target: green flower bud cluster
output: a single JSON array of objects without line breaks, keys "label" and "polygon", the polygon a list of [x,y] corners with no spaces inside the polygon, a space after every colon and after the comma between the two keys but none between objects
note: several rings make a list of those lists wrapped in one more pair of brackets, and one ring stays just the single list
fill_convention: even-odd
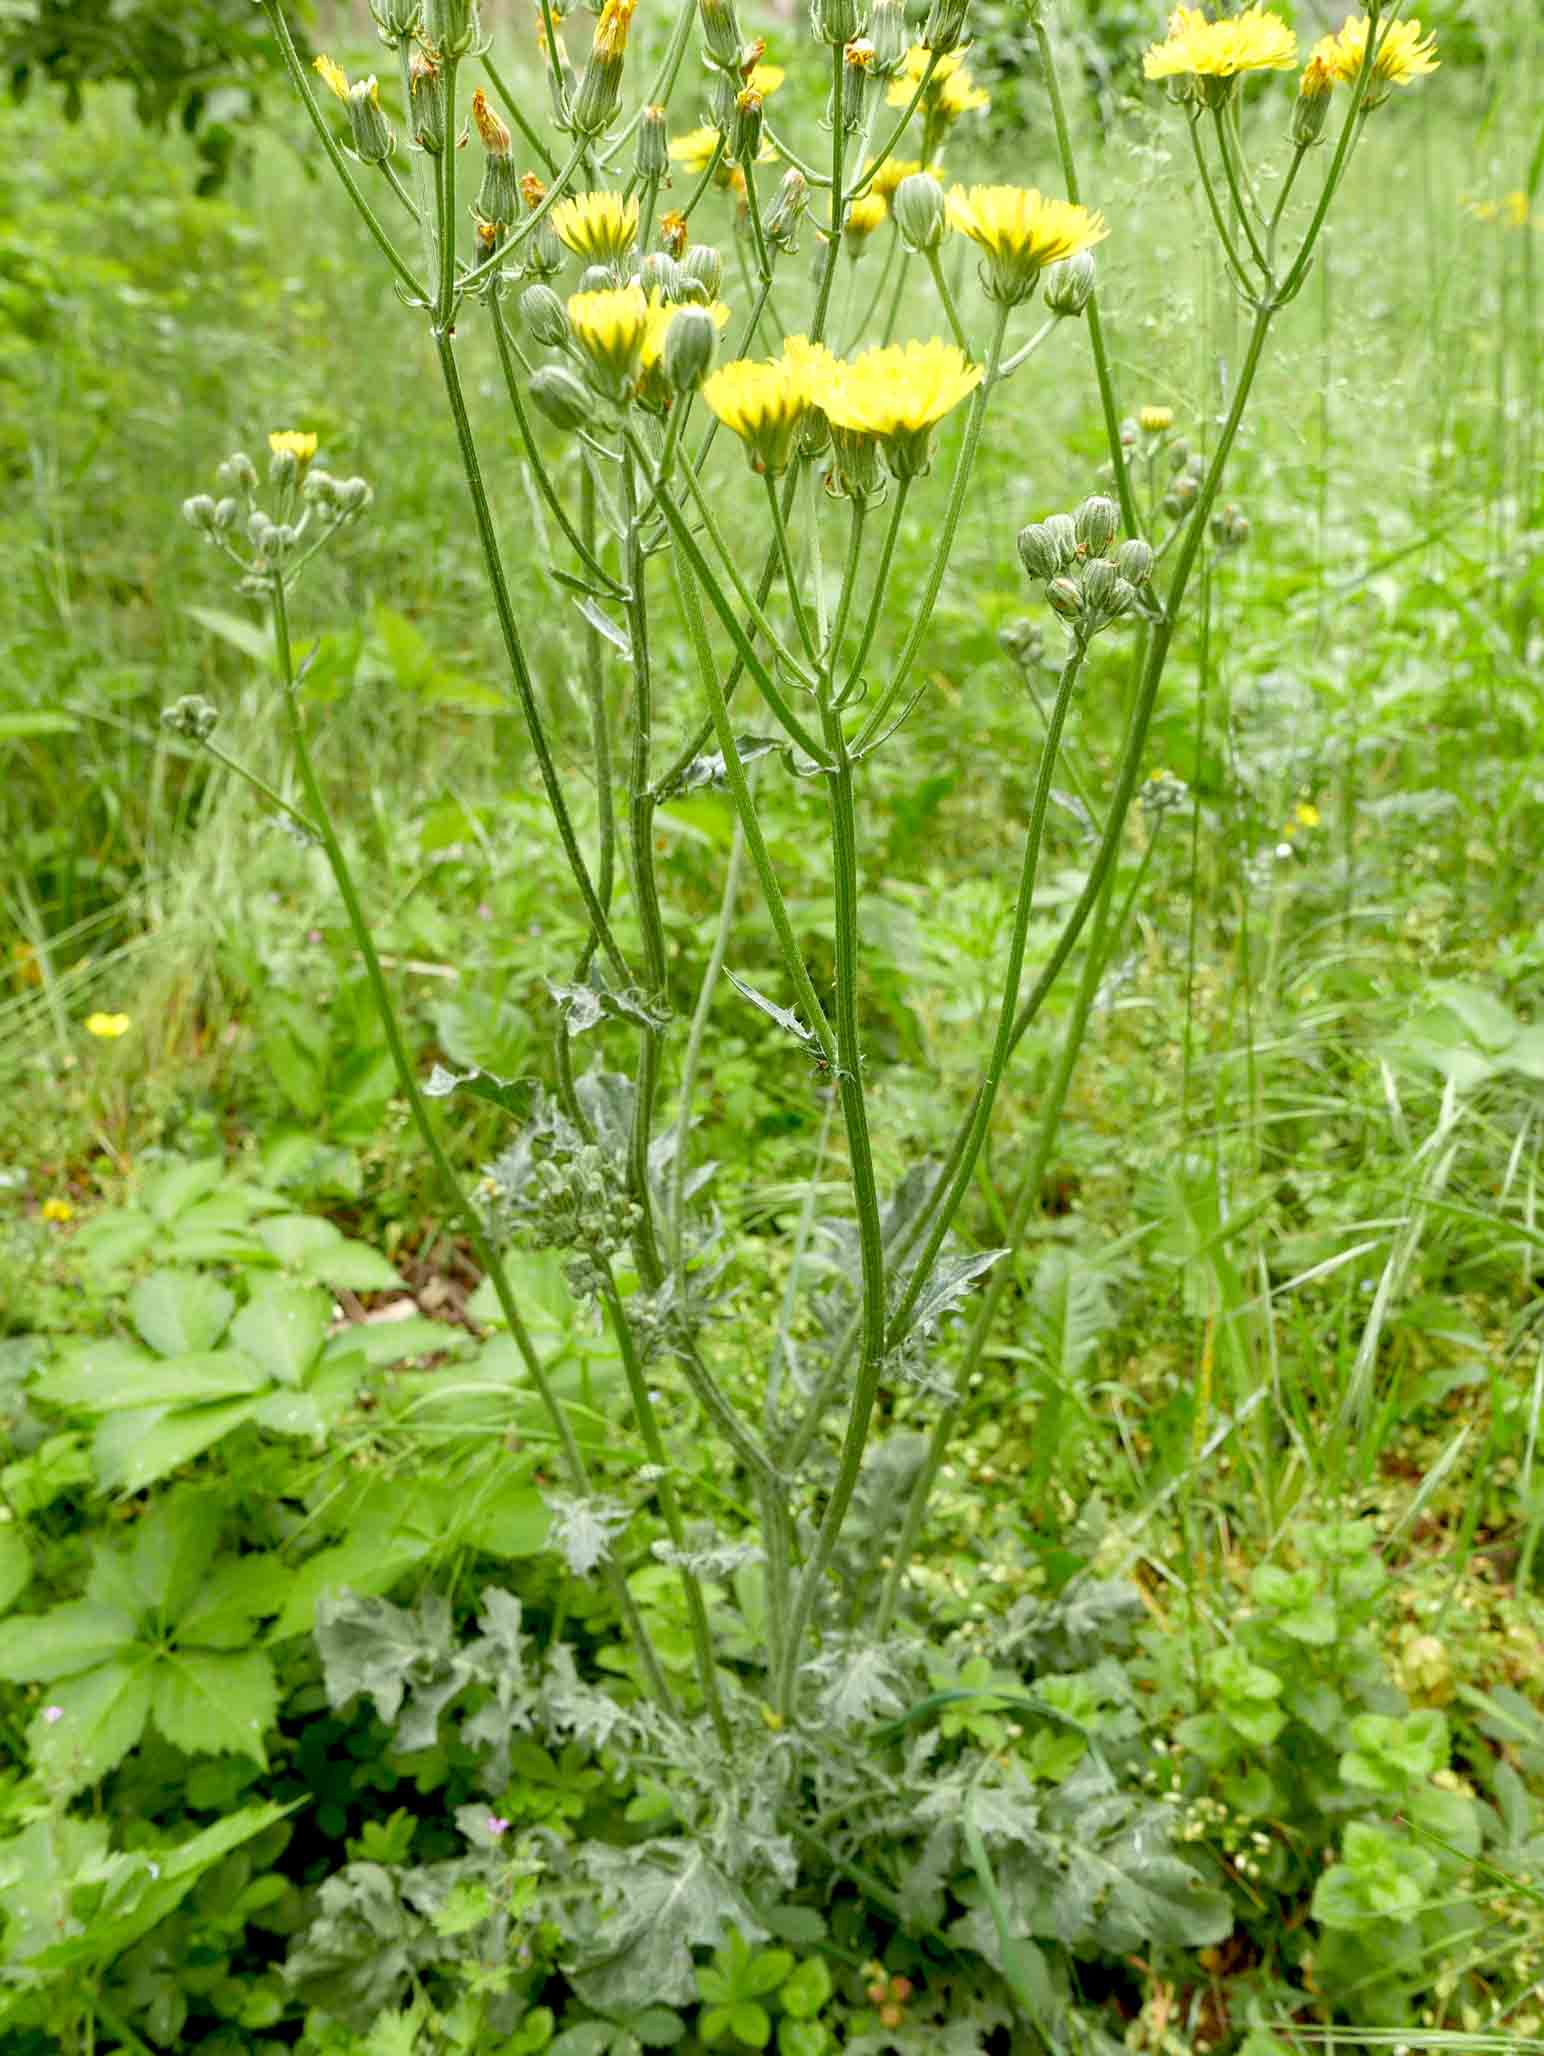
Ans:
[{"label": "green flower bud cluster", "polygon": [[1166,770],[1157,770],[1145,781],[1139,792],[1139,803],[1144,815],[1155,823],[1166,813],[1184,807],[1190,799],[1190,787],[1174,773]]},{"label": "green flower bud cluster", "polygon": [[1205,471],[1205,460],[1200,454],[1187,451],[1171,482],[1162,502],[1163,511],[1176,521],[1184,520],[1192,510],[1198,498]]},{"label": "green flower bud cluster", "polygon": [[1046,582],[1046,601],[1082,643],[1133,610],[1148,611],[1147,593],[1155,557],[1149,545],[1136,538],[1117,543],[1121,515],[1114,501],[1100,494],[1086,498],[1073,515],[1055,514],[1020,531],[1017,544],[1021,561],[1029,577]]},{"label": "green flower bud cluster", "polygon": [[564,1273],[576,1294],[593,1295],[602,1285],[612,1254],[626,1246],[639,1220],[639,1208],[628,1195],[618,1167],[599,1145],[586,1141],[565,1117],[545,1105],[527,1132],[489,1167],[484,1184],[495,1216],[504,1223],[518,1223],[535,1247],[573,1252]]},{"label": "green flower bud cluster", "polygon": [[182,695],[173,705],[162,710],[162,724],[185,739],[200,744],[206,741],[218,723],[219,715],[215,706],[200,694]]},{"label": "green flower bud cluster", "polygon": [[1007,624],[999,630],[998,639],[1000,647],[1027,673],[1038,669],[1044,660],[1045,650],[1044,635],[1038,624],[1027,618],[1021,618]]},{"label": "green flower bud cluster", "polygon": [[1249,540],[1251,529],[1248,519],[1235,504],[1230,504],[1213,514],[1210,525],[1211,534],[1214,542],[1220,550],[1229,551],[1243,548]]},{"label": "green flower bud cluster", "polygon": [[410,41],[420,26],[423,0],[371,0],[370,10],[383,42],[392,47]]},{"label": "green flower bud cluster", "polygon": [[482,42],[477,0],[422,0],[422,35],[425,46],[437,57],[459,59],[473,52]]},{"label": "green flower bud cluster", "polygon": [[[218,499],[204,492],[182,501],[182,517],[224,553],[243,575],[238,590],[257,595],[268,593],[275,576],[293,577],[286,568],[303,541],[314,516],[323,532],[302,552],[301,563],[345,523],[363,513],[373,499],[372,488],[361,478],[340,479],[310,463],[317,438],[290,432],[273,436],[269,473],[273,512],[258,504],[259,479],[255,466],[245,452],[236,452],[217,468],[216,483],[226,489]],[[249,556],[237,546],[245,542]]]}]

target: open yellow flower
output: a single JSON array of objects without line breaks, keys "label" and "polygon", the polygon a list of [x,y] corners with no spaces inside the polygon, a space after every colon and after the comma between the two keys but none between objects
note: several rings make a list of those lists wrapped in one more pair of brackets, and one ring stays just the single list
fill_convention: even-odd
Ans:
[{"label": "open yellow flower", "polygon": [[[938,58],[919,104],[925,119],[939,118],[950,123],[969,112],[983,110],[990,105],[990,95],[974,84],[960,52],[952,52]],[[904,108],[909,106],[927,70],[931,53],[919,44],[909,50],[900,69],[892,79],[885,96],[888,105]]]},{"label": "open yellow flower", "polygon": [[586,263],[604,265],[617,263],[632,250],[637,238],[640,211],[638,198],[625,199],[616,192],[598,191],[575,194],[556,203],[548,217],[559,240]]},{"label": "open yellow flower", "polygon": [[93,1012],[87,1016],[83,1024],[87,1033],[98,1039],[115,1040],[126,1034],[132,1025],[131,1016],[121,1013]]},{"label": "open yellow flower", "polygon": [[953,187],[947,199],[949,225],[978,245],[988,258],[986,287],[990,296],[1011,306],[1031,297],[1041,270],[1101,241],[1109,233],[1102,215],[1076,203],[1049,198],[1035,189],[1010,186]]},{"label": "open yellow flower", "polygon": [[318,448],[319,440],[316,433],[292,431],[272,431],[268,438],[269,450],[276,456],[283,454],[293,455],[299,465],[304,466],[314,457]]},{"label": "open yellow flower", "polygon": [[855,252],[869,236],[883,224],[889,211],[887,201],[881,193],[871,190],[850,203],[844,224],[845,233],[852,241]]},{"label": "open yellow flower", "polygon": [[1144,75],[1152,80],[1190,78],[1228,82],[1251,71],[1292,68],[1297,58],[1297,39],[1288,22],[1258,4],[1233,18],[1211,23],[1199,9],[1181,6],[1170,16],[1166,40],[1149,48],[1144,57]]},{"label": "open yellow flower", "polygon": [[350,87],[346,71],[329,56],[324,53],[316,56],[313,61],[313,68],[338,100],[346,104],[349,99]]},{"label": "open yellow flower", "polygon": [[720,140],[718,129],[704,125],[672,139],[669,145],[670,160],[689,174],[700,175],[712,160]]},{"label": "open yellow flower", "polygon": [[1138,423],[1144,433],[1155,434],[1163,433],[1173,425],[1174,415],[1172,409],[1161,405],[1145,405],[1140,408],[1138,414]]},{"label": "open yellow flower", "polygon": [[[1369,109],[1386,101],[1394,85],[1406,85],[1437,70],[1435,35],[1423,32],[1419,19],[1392,23],[1380,32],[1363,106]],[[1322,63],[1336,82],[1352,86],[1360,73],[1368,44],[1369,20],[1365,15],[1349,16],[1338,31],[1321,39],[1314,49],[1313,57]]]},{"label": "open yellow flower", "polygon": [[571,295],[565,304],[571,331],[585,357],[597,386],[611,398],[619,400],[626,398],[638,367],[649,317],[649,303],[640,285]]},{"label": "open yellow flower", "polygon": [[775,64],[757,62],[743,83],[747,88],[756,91],[765,99],[777,91],[784,82],[786,74],[784,68]]},{"label": "open yellow flower", "polygon": [[815,385],[814,396],[834,430],[877,438],[898,478],[911,478],[925,468],[931,452],[932,433],[938,423],[982,382],[982,368],[970,364],[957,346],[935,339],[869,348],[849,363],[835,363]]},{"label": "open yellow flower", "polygon": [[936,174],[936,166],[926,166],[919,160],[903,160],[892,156],[886,158],[872,174],[870,190],[888,200],[892,199],[899,186],[907,177],[928,170]]},{"label": "open yellow flower", "polygon": [[703,384],[702,397],[709,408],[744,444],[752,469],[774,477],[786,470],[808,403],[807,373],[799,363],[786,357],[780,361],[736,360],[715,371]]},{"label": "open yellow flower", "polygon": [[44,1221],[61,1224],[66,1223],[75,1217],[76,1209],[69,1200],[51,1197],[44,1201],[40,1211]]}]

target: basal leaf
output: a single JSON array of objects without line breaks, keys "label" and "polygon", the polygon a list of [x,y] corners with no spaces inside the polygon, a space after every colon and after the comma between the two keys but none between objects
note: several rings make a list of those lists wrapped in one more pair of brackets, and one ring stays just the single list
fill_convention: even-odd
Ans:
[{"label": "basal leaf", "polygon": [[25,1589],[31,1577],[32,1561],[27,1544],[13,1523],[0,1527],[0,1612],[7,1610]]},{"label": "basal leaf", "polygon": [[218,1546],[222,1512],[214,1494],[181,1489],[158,1499],[144,1519],[137,1524],[130,1560],[134,1584],[146,1613],[167,1624],[178,1620],[202,1582]]}]

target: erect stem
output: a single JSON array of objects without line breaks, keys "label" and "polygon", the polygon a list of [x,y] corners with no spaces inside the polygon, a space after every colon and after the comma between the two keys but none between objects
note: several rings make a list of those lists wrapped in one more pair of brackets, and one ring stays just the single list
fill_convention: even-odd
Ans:
[{"label": "erect stem", "polygon": [[438,214],[439,278],[433,323],[438,333],[449,333],[453,328],[456,303],[456,163],[455,94],[458,60],[448,56],[444,61],[443,86],[445,105],[446,143],[434,159]]},{"label": "erect stem", "polygon": [[[474,1256],[491,1283],[509,1334],[554,1428],[573,1490],[582,1495],[590,1491],[587,1468],[564,1408],[542,1365],[502,1262],[443,1145],[409,1059],[380,959],[313,763],[298,702],[282,572],[274,575],[270,588],[274,630],[286,724],[302,786],[358,950],[398,1082],[423,1145],[438,1176],[448,1204]],[[665,1712],[676,1714],[673,1696],[649,1636],[619,1568],[608,1573],[608,1583],[639,1653],[650,1692]]]},{"label": "erect stem", "polygon": [[880,560],[874,575],[869,606],[853,661],[839,696],[839,704],[845,705],[859,682],[863,665],[873,643],[888,586],[890,568],[912,480],[908,477],[898,481],[890,517],[881,548]]},{"label": "erect stem", "polygon": [[501,554],[457,368],[451,335],[441,329],[434,335],[442,376],[457,434],[458,443],[511,676],[564,850],[591,924],[610,967],[625,986],[634,982],[614,937],[581,852],[547,739],[509,592]]}]

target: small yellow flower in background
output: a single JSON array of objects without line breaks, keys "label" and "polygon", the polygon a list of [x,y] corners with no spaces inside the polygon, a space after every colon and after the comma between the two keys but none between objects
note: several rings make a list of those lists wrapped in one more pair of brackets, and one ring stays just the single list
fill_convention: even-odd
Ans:
[{"label": "small yellow flower in background", "polygon": [[1531,226],[1544,226],[1544,216],[1536,217],[1532,214],[1527,193],[1521,189],[1515,189],[1498,199],[1482,200],[1467,198],[1461,203],[1464,210],[1480,221],[1488,224],[1500,222],[1506,228],[1525,228]]},{"label": "small yellow flower in background", "polygon": [[1199,9],[1181,6],[1169,18],[1166,40],[1149,48],[1144,57],[1144,75],[1151,80],[1190,77],[1226,80],[1254,71],[1291,68],[1298,58],[1295,32],[1281,17],[1256,4],[1235,18],[1211,23]]},{"label": "small yellow flower in background", "polygon": [[1307,828],[1317,828],[1321,822],[1321,816],[1317,807],[1310,802],[1299,802],[1294,811],[1294,824]]},{"label": "small yellow flower in background", "polygon": [[616,263],[631,250],[636,240],[639,222],[639,201],[635,198],[625,200],[618,193],[602,191],[576,194],[558,202],[548,216],[555,234],[568,249],[591,265]]},{"label": "small yellow flower in background", "polygon": [[[1371,109],[1388,98],[1393,85],[1405,85],[1438,69],[1435,35],[1423,33],[1419,19],[1393,23],[1380,33],[1363,107]],[[1351,86],[1359,76],[1366,52],[1370,27],[1367,15],[1349,16],[1338,31],[1319,40],[1312,55],[1323,63],[1335,81]]]},{"label": "small yellow flower in background", "polygon": [[22,985],[36,986],[42,983],[43,974],[36,947],[29,942],[21,941],[12,945],[11,953],[13,974]]},{"label": "small yellow flower in background", "polygon": [[924,166],[920,160],[901,160],[892,156],[885,159],[872,174],[870,190],[889,201],[906,177],[928,170],[936,173],[936,166]]},{"label": "small yellow flower in background", "polygon": [[75,1218],[76,1210],[72,1203],[67,1200],[52,1197],[44,1201],[41,1210],[41,1216],[46,1222],[63,1224]]},{"label": "small yellow flower in background", "polygon": [[851,202],[844,223],[845,234],[860,247],[873,232],[883,225],[889,211],[886,198],[880,192],[873,190]]},{"label": "small yellow flower in background", "polygon": [[327,54],[319,54],[313,61],[313,68],[336,97],[346,104],[349,98],[349,81],[345,71]]},{"label": "small yellow flower in background", "polygon": [[688,246],[689,232],[686,216],[678,210],[672,210],[662,215],[658,223],[657,240],[662,251],[678,260],[683,256]]},{"label": "small yellow flower in background", "polygon": [[1150,405],[1139,408],[1138,419],[1140,428],[1146,433],[1157,434],[1168,430],[1173,424],[1174,417],[1173,410],[1167,407],[1156,405]]},{"label": "small yellow flower in background", "polygon": [[1101,241],[1109,233],[1102,215],[1076,203],[1044,197],[1036,189],[1008,186],[952,187],[947,199],[949,225],[978,245],[988,257],[988,295],[1011,305],[1030,298],[1041,270]]},{"label": "small yellow flower in background", "polygon": [[87,1016],[83,1024],[87,1033],[98,1039],[115,1040],[126,1034],[132,1025],[131,1016],[119,1013],[94,1012]]},{"label": "small yellow flower in background", "polygon": [[320,444],[317,433],[288,430],[271,432],[268,437],[269,450],[276,456],[287,454],[294,457],[298,465],[305,466],[315,455]]},{"label": "small yellow flower in background", "polygon": [[670,141],[669,150],[670,159],[689,174],[700,175],[712,160],[719,143],[719,132],[713,127],[704,126],[684,133]]},{"label": "small yellow flower in background", "polygon": [[813,396],[834,428],[879,439],[898,478],[911,478],[927,467],[934,427],[982,381],[982,368],[970,364],[956,345],[934,339],[872,348],[847,364],[836,363],[814,386]]},{"label": "small yellow flower in background", "polygon": [[[960,53],[952,52],[937,59],[919,105],[925,118],[937,117],[952,122],[967,113],[990,107],[990,95],[975,85]],[[886,94],[887,105],[903,108],[909,107],[928,68],[930,54],[922,45],[914,45],[907,53],[900,70],[891,81]]]},{"label": "small yellow flower in background", "polygon": [[759,93],[763,99],[775,93],[784,82],[786,74],[784,68],[775,64],[757,62],[745,80],[746,87]]},{"label": "small yellow flower in background", "polygon": [[649,316],[649,304],[641,287],[633,285],[622,288],[575,294],[566,303],[571,331],[603,389],[616,399],[625,397],[638,365]]},{"label": "small yellow flower in background", "polygon": [[774,477],[786,470],[797,433],[805,415],[809,397],[805,366],[786,356],[782,361],[735,360],[711,374],[702,387],[703,400],[720,421],[743,441],[753,469]]}]

